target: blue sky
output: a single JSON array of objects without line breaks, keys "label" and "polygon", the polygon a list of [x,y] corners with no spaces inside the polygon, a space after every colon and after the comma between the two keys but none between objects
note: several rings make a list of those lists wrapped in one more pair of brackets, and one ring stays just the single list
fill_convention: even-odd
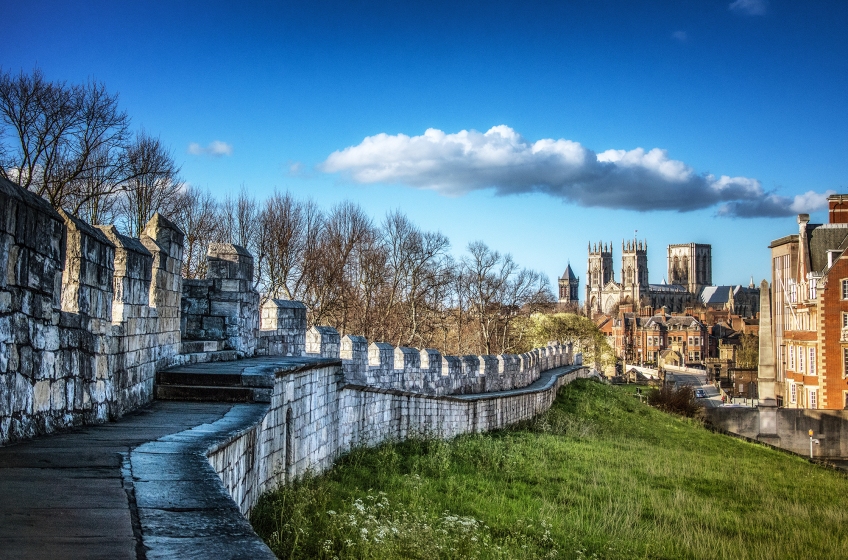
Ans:
[{"label": "blue sky", "polygon": [[670,243],[712,243],[715,283],[743,283],[768,276],[769,241],[797,230],[793,213],[811,209],[815,221],[827,220],[820,204],[826,191],[847,192],[848,160],[848,3],[765,0],[597,2],[178,2],[4,2],[4,36],[0,50],[1,68],[28,71],[38,65],[48,78],[78,82],[95,77],[117,93],[136,126],[158,135],[175,153],[185,180],[222,196],[244,186],[261,198],[276,189],[312,197],[326,207],[346,199],[356,200],[376,219],[397,207],[422,227],[447,233],[457,254],[476,238],[555,279],[569,261],[583,282],[588,242],[613,241],[617,265],[622,238],[648,239],[650,280],[659,283],[665,275],[665,246]]}]

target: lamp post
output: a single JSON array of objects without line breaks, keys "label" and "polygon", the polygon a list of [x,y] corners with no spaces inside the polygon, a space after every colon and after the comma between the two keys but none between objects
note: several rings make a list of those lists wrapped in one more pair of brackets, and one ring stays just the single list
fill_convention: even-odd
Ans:
[{"label": "lamp post", "polygon": [[808,432],[810,439],[810,459],[814,459],[813,450],[813,445],[816,444],[820,444],[820,443],[819,439],[814,439],[813,436],[814,432],[811,428]]}]

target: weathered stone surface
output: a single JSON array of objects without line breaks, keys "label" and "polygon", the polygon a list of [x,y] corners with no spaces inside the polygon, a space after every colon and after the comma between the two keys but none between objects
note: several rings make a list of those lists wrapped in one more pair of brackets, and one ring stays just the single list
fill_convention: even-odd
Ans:
[{"label": "weathered stone surface", "polygon": [[[155,215],[142,235],[157,252],[155,257],[142,241],[119,234],[113,225],[95,228],[66,213],[54,211],[44,200],[3,179],[0,183],[0,386],[7,389],[0,399],[0,445],[83,422],[110,419],[153,399],[152,378],[156,368],[169,364],[179,352],[180,274],[182,233],[168,221]],[[155,278],[151,269],[160,266]]]}]

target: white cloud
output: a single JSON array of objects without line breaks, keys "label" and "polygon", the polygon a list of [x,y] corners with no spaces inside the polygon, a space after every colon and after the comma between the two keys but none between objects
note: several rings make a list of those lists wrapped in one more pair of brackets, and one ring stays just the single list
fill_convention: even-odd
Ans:
[{"label": "white cloud", "polygon": [[739,14],[755,16],[766,14],[768,6],[767,0],[734,0],[729,6],[729,10]]},{"label": "white cloud", "polygon": [[791,207],[794,213],[808,213],[827,208],[828,204],[827,200],[830,195],[836,194],[837,191],[829,190],[824,193],[817,193],[813,191],[809,191],[803,194],[794,197]]},{"label": "white cloud", "polygon": [[197,143],[190,143],[188,147],[188,153],[195,155],[208,155],[214,157],[229,156],[233,154],[233,146],[223,141],[216,140],[211,142],[208,146],[204,147]]},{"label": "white cloud", "polygon": [[684,42],[688,40],[688,35],[686,31],[679,30],[672,33],[672,38],[673,38],[681,42]]},{"label": "white cloud", "polygon": [[420,136],[378,134],[364,139],[361,143],[332,153],[321,166],[322,172],[342,173],[359,183],[392,183],[433,190],[446,195],[461,195],[475,190],[492,189],[498,194],[513,194],[539,192],[584,206],[630,209],[640,211],[662,210],[685,211],[717,207],[719,214],[731,216],[783,216],[820,208],[827,195],[810,192],[792,199],[766,192],[758,179],[700,174],[683,162],[671,159],[663,149],[608,150],[597,154],[574,141],[563,139],[544,139],[529,143],[509,126],[499,125],[483,133],[474,130],[448,134],[440,130],[430,129]]}]

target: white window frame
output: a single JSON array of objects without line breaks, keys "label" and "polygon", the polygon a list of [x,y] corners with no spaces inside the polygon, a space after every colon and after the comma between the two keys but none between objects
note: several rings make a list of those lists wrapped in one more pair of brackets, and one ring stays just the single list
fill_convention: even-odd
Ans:
[{"label": "white window frame", "polygon": [[797,372],[802,373],[805,371],[804,366],[804,347],[802,346],[798,346],[798,367]]},{"label": "white window frame", "polygon": [[848,347],[844,347],[842,348],[843,352],[843,372],[842,376],[844,377],[848,377]]},{"label": "white window frame", "polygon": [[848,328],[848,312],[842,312],[842,328],[844,329]]},{"label": "white window frame", "polygon": [[[789,369],[793,371],[795,371],[795,349],[794,345],[790,345],[788,349],[789,361]],[[795,402],[794,400],[791,402]]]},{"label": "white window frame", "polygon": [[808,401],[810,409],[818,409],[817,389],[809,389],[809,399]]},{"label": "white window frame", "polygon": [[808,366],[808,370],[810,375],[816,375],[816,352],[815,347],[809,347]]},{"label": "white window frame", "polygon": [[841,282],[842,291],[841,295],[841,299],[846,300],[848,300],[848,279],[842,279]]},{"label": "white window frame", "polygon": [[797,384],[795,383],[790,383],[790,403],[794,404],[797,403]]}]

